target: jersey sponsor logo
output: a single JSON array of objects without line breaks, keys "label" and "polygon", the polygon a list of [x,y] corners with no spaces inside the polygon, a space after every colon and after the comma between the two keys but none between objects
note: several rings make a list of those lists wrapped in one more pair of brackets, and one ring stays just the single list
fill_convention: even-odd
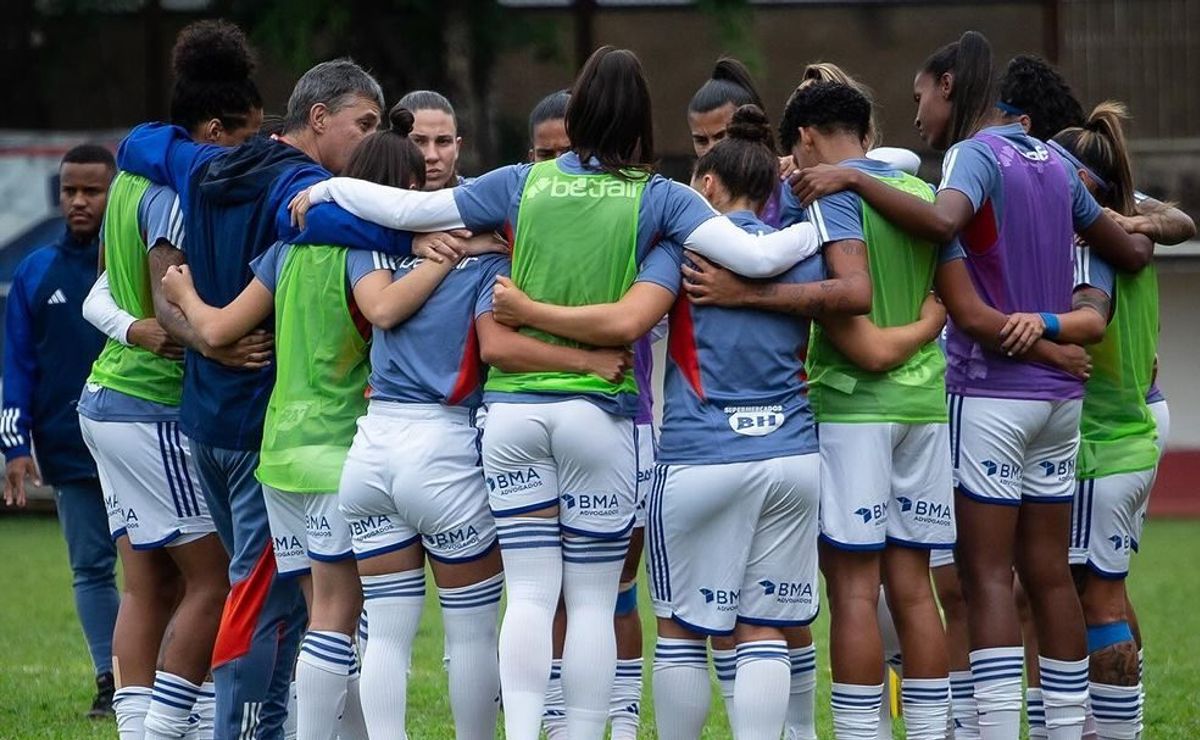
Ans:
[{"label": "jersey sponsor logo", "polygon": [[770,406],[730,406],[722,409],[727,415],[730,428],[740,435],[756,437],[766,436],[778,430],[783,424],[786,418],[781,405],[772,405]]},{"label": "jersey sponsor logo", "polygon": [[1056,478],[1058,482],[1062,482],[1075,479],[1075,458],[1069,458],[1069,459],[1057,461],[1047,460],[1039,463],[1043,473],[1047,477],[1052,478]]},{"label": "jersey sponsor logo", "polygon": [[47,301],[47,305],[59,305],[67,303],[67,298],[62,289],[56,289],[51,295]]},{"label": "jersey sponsor logo", "polygon": [[393,523],[387,515],[380,515],[376,516],[369,516],[347,521],[352,537],[361,538],[375,536],[386,532],[393,529]]},{"label": "jersey sponsor logo", "polygon": [[573,178],[569,180],[553,178],[549,176],[542,176],[526,186],[523,197],[527,200],[532,200],[544,195],[553,198],[583,198],[600,199],[614,197],[634,198],[638,196],[638,183],[615,178],[599,178],[587,177]]},{"label": "jersey sponsor logo", "polygon": [[698,590],[704,598],[706,604],[713,605],[719,611],[731,611],[737,609],[740,597],[740,591],[735,589],[719,589],[699,588]]},{"label": "jersey sponsor logo", "polygon": [[766,596],[774,596],[776,602],[787,604],[811,604],[813,599],[813,589],[811,583],[805,582],[790,582],[782,581],[776,582],[766,579],[758,581]]},{"label": "jersey sponsor logo", "polygon": [[637,473],[637,484],[648,483],[652,481],[654,472],[652,467],[650,468],[640,469]]},{"label": "jersey sponsor logo", "polygon": [[323,538],[327,539],[332,537],[332,528],[327,517],[323,515],[312,516],[306,514],[306,532],[309,537]]},{"label": "jersey sponsor logo", "polygon": [[422,538],[427,547],[444,552],[457,552],[478,544],[480,538],[478,531],[472,524],[468,526],[431,534],[423,534]]},{"label": "jersey sponsor logo", "polygon": [[542,486],[543,482],[536,468],[530,467],[524,470],[507,471],[486,477],[490,493],[494,492],[501,496],[509,495],[533,489]]},{"label": "jersey sponsor logo", "polygon": [[887,503],[882,504],[875,504],[870,507],[861,507],[855,510],[854,514],[860,517],[864,524],[872,521],[881,522],[886,517],[887,511]]},{"label": "jersey sponsor logo", "polygon": [[949,525],[952,520],[952,506],[948,503],[931,502],[924,499],[911,499],[907,497],[896,497],[901,507],[901,513],[909,515],[915,521],[924,523],[933,524]]},{"label": "jersey sponsor logo", "polygon": [[[425,258],[409,256],[411,257],[396,258],[392,265],[392,271],[408,271],[414,269],[427,260]],[[455,265],[454,270],[460,270],[465,269],[473,264],[478,263],[480,258],[475,256],[468,256],[463,258]]]},{"label": "jersey sponsor logo", "polygon": [[1014,486],[1018,484],[1022,477],[1022,468],[1017,465],[1006,463],[998,463],[990,459],[984,460],[980,464],[988,478],[997,478],[1003,485],[1010,486]]},{"label": "jersey sponsor logo", "polygon": [[576,511],[582,516],[590,516],[594,517],[614,515],[620,511],[619,498],[616,494],[594,493],[563,493],[560,497],[566,507],[571,510]]}]

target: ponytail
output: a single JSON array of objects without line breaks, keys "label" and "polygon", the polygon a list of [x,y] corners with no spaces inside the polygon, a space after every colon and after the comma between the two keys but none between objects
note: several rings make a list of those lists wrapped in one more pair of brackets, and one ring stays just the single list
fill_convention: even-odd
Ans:
[{"label": "ponytail", "polygon": [[869,150],[878,146],[882,141],[882,132],[875,117],[874,106],[874,95],[870,88],[853,77],[836,64],[829,62],[815,62],[806,66],[802,74],[802,80],[797,89],[819,82],[831,82],[849,86],[861,94],[871,105],[871,113],[867,131],[864,137],[864,148]]},{"label": "ponytail", "polygon": [[1129,118],[1126,107],[1117,101],[1105,101],[1096,106],[1081,127],[1068,128],[1058,133],[1053,140],[1067,152],[1074,165],[1081,165],[1097,183],[1097,201],[1125,215],[1134,215],[1136,211],[1131,162],[1122,122]]},{"label": "ponytail", "polygon": [[949,140],[951,145],[969,137],[979,130],[990,116],[997,100],[991,47],[986,37],[976,31],[967,31],[956,41],[942,47],[927,59],[922,69],[936,80],[949,73],[953,79],[950,97],[952,111]]},{"label": "ponytail", "polygon": [[419,149],[409,138],[414,122],[414,114],[398,102],[388,113],[389,129],[376,131],[364,138],[354,149],[342,175],[393,187],[407,189],[422,189],[425,184],[425,167],[424,158]]},{"label": "ponytail", "polygon": [[743,105],[756,105],[761,111],[765,108],[748,69],[741,61],[731,57],[722,57],[717,61],[709,79],[703,83],[693,96],[688,107],[689,113],[706,113],[728,105],[738,108]]}]

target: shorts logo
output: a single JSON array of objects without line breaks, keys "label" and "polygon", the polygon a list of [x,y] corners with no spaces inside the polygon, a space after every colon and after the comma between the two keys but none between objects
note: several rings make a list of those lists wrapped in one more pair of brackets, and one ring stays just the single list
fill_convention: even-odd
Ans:
[{"label": "shorts logo", "polygon": [[377,535],[385,532],[393,528],[393,524],[387,515],[380,515],[378,516],[370,516],[348,521],[348,524],[352,537],[361,538]]},{"label": "shorts logo", "polygon": [[736,406],[726,407],[722,410],[728,415],[728,422],[731,429],[740,435],[756,437],[766,436],[778,430],[782,425],[786,418],[781,405],[769,406]]},{"label": "shorts logo", "polygon": [[912,500],[906,497],[896,497],[901,506],[901,512],[910,514],[915,521],[933,524],[949,524],[952,519],[952,508],[950,504],[931,502],[921,499]]},{"label": "shorts logo", "polygon": [[327,538],[332,537],[332,529],[327,517],[323,515],[315,516],[306,516],[306,532],[310,537]]},{"label": "shorts logo", "polygon": [[1056,462],[1048,460],[1039,463],[1046,477],[1056,477],[1059,482],[1075,479],[1075,460],[1073,458]]},{"label": "shorts logo", "polygon": [[884,518],[886,514],[887,508],[886,504],[877,504],[871,507],[862,507],[854,511],[854,514],[862,518],[863,523],[869,523],[873,520],[880,520]]},{"label": "shorts logo", "polygon": [[563,493],[560,497],[566,507],[570,510],[577,510],[583,516],[605,516],[619,513],[619,503],[617,494],[587,493]]},{"label": "shorts logo", "polygon": [[759,582],[767,596],[775,596],[778,603],[811,603],[813,596],[812,584],[805,582],[775,582],[764,579]]},{"label": "shorts logo", "polygon": [[1011,486],[1018,484],[1021,475],[1021,467],[1007,463],[998,463],[992,460],[984,460],[981,463],[985,473],[989,478],[994,477],[998,477],[1003,484]]},{"label": "shorts logo", "polygon": [[1113,544],[1114,551],[1119,551],[1129,548],[1131,543],[1129,538],[1118,534],[1114,534],[1107,539]]},{"label": "shorts logo", "polygon": [[534,468],[530,467],[526,471],[518,470],[499,473],[494,476],[487,476],[487,481],[490,492],[496,492],[500,495],[507,495],[529,490],[541,486],[542,482],[539,474]]},{"label": "shorts logo", "polygon": [[719,611],[729,611],[737,608],[740,596],[740,592],[737,590],[713,589],[701,588],[699,590],[703,596],[706,604],[714,604]]},{"label": "shorts logo", "polygon": [[306,552],[304,544],[294,535],[288,535],[273,538],[273,546],[274,552],[277,558],[291,556],[302,555]]},{"label": "shorts logo", "polygon": [[653,479],[653,469],[646,469],[637,471],[637,483],[641,484],[649,482]]},{"label": "shorts logo", "polygon": [[427,547],[445,552],[458,552],[479,543],[479,532],[472,524],[467,526],[439,533],[422,535],[422,538]]}]

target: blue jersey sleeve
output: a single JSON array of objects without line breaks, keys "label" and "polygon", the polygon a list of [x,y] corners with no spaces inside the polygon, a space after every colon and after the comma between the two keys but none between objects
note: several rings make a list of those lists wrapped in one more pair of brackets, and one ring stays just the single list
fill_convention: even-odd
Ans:
[{"label": "blue jersey sleeve", "polygon": [[390,256],[381,252],[374,252],[363,250],[347,250],[347,277],[352,287],[364,277],[373,272],[380,270],[393,271],[394,267]]},{"label": "blue jersey sleeve", "polygon": [[650,216],[656,232],[661,239],[683,244],[690,235],[703,223],[719,215],[699,193],[686,185],[655,175],[651,179],[646,188],[641,206]]},{"label": "blue jersey sleeve", "polygon": [[312,207],[307,214],[306,226],[302,231],[290,226],[290,216],[285,213],[280,214],[280,219],[287,219],[287,225],[277,224],[281,233],[289,235],[287,241],[299,245],[336,245],[346,247],[354,251],[376,251],[395,256],[407,256],[411,254],[413,236],[411,232],[394,230],[371,223],[355,216],[334,203],[323,203]]},{"label": "blue jersey sleeve", "polygon": [[966,255],[965,251],[957,237],[950,242],[942,246],[939,252],[939,264],[944,264],[956,260],[965,259]]},{"label": "blue jersey sleeve", "polygon": [[278,282],[279,274],[286,259],[289,245],[277,241],[266,251],[257,257],[251,262],[250,267],[254,277],[264,284],[271,293],[275,293]]},{"label": "blue jersey sleeve", "polygon": [[652,249],[642,263],[635,283],[651,283],[663,287],[678,296],[682,277],[681,268],[684,259],[682,248],[673,242],[663,242]]},{"label": "blue jersey sleeve", "polygon": [[1102,291],[1111,299],[1115,297],[1115,272],[1113,268],[1093,251],[1085,246],[1075,246],[1075,289],[1090,287]]},{"label": "blue jersey sleeve", "polygon": [[453,190],[455,204],[466,227],[475,233],[484,233],[501,229],[508,219],[511,206],[518,197],[530,169],[530,165],[511,165],[496,169],[461,185]]},{"label": "blue jersey sleeve", "polygon": [[1070,181],[1072,200],[1072,215],[1074,228],[1077,232],[1087,229],[1099,218],[1102,209],[1091,193],[1087,189],[1079,176],[1078,171],[1065,165]]},{"label": "blue jersey sleeve", "polygon": [[506,257],[488,256],[483,258],[487,261],[480,275],[477,287],[476,298],[473,315],[475,319],[493,310],[493,287],[497,276],[511,276],[511,263]]},{"label": "blue jersey sleeve", "polygon": [[180,127],[161,123],[145,123],[134,128],[119,145],[117,156],[117,168],[143,176],[157,184],[169,186],[179,194],[186,210],[191,195],[190,187],[191,175],[194,169],[226,150],[218,145],[195,143],[186,131]]},{"label": "blue jersey sleeve", "polygon": [[6,303],[3,373],[3,408],[0,414],[0,446],[8,460],[31,455],[30,438],[32,401],[39,373],[33,326],[34,319],[31,307],[31,300],[51,261],[38,250],[25,259],[17,269]]},{"label": "blue jersey sleeve", "polygon": [[990,150],[984,143],[968,139],[952,146],[946,155],[943,164],[942,180],[938,191],[950,189],[959,191],[968,197],[976,213],[992,192],[1000,177],[999,166]]},{"label": "blue jersey sleeve", "polygon": [[139,204],[138,212],[139,226],[144,238],[147,249],[151,249],[163,242],[182,250],[184,246],[185,231],[183,215],[178,197],[173,190],[165,186],[156,185],[150,187],[143,195]]},{"label": "blue jersey sleeve", "polygon": [[861,199],[857,194],[847,191],[842,191],[819,199],[813,202],[808,209],[807,218],[816,228],[822,244],[845,240],[856,240],[865,242],[863,228]]},{"label": "blue jersey sleeve", "polygon": [[805,221],[805,210],[798,199],[786,184],[780,191],[779,216],[779,229],[785,228]]}]

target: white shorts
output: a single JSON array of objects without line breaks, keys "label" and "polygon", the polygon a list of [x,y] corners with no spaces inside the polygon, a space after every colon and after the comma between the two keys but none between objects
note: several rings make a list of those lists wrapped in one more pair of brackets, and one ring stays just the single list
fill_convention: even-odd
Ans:
[{"label": "white shorts", "polygon": [[985,503],[1019,505],[1023,500],[1049,503],[1068,502],[1074,499],[1076,457],[1078,453],[1081,400],[1045,401],[975,397],[949,394],[953,467],[956,484],[965,496]]},{"label": "white shorts", "polygon": [[337,562],[352,557],[350,530],[344,517],[338,508],[338,497],[336,493],[297,493],[282,491],[263,484],[263,491],[271,534],[278,576],[285,577],[300,575],[310,570],[311,561]]},{"label": "white shorts", "polygon": [[650,589],[656,616],[672,619],[692,631],[710,635],[730,635],[737,622],[782,627],[806,625],[816,617],[819,603],[817,555],[820,459],[816,453],[761,461],[713,465],[659,465],[650,499],[647,531]]},{"label": "white shorts", "polygon": [[487,479],[490,507],[497,520],[558,505],[562,532],[598,538],[618,538],[632,527],[636,502],[637,457],[633,420],[612,415],[582,398],[549,403],[491,403],[483,439],[483,463]]},{"label": "white shorts", "polygon": [[177,422],[100,422],[80,415],[80,425],[83,438],[95,459],[105,499],[110,533],[114,540],[125,534],[135,550],[146,550],[189,543],[215,531],[191,455],[189,440],[180,430]]},{"label": "white shorts", "polygon": [[652,424],[640,424],[636,426],[637,442],[636,446],[637,458],[636,501],[635,511],[634,528],[643,528],[645,524],[647,499],[652,488],[657,450],[657,438]]},{"label": "white shorts", "polygon": [[954,550],[948,548],[934,550],[930,552],[930,568],[932,569],[951,565],[955,565]]},{"label": "white shorts", "polygon": [[1103,578],[1124,578],[1128,572],[1131,553],[1135,551],[1142,532],[1144,513],[1154,478],[1154,469],[1140,471],[1078,481],[1072,509],[1071,534],[1069,557],[1072,565],[1087,565],[1091,571]]},{"label": "white shorts", "polygon": [[1160,459],[1164,452],[1169,438],[1170,428],[1170,413],[1168,404],[1166,400],[1163,400],[1147,405],[1156,423],[1157,435],[1156,443],[1159,449]]},{"label": "white shorts", "polygon": [[487,492],[480,462],[478,434],[467,409],[433,404],[411,404],[371,401],[367,414],[358,420],[358,430],[342,473],[339,493],[340,505],[350,528],[355,556],[361,560],[421,543],[431,559],[448,563],[465,563],[482,557],[496,545],[495,525],[487,504]]},{"label": "white shorts", "polygon": [[951,549],[956,541],[948,425],[943,423],[904,424],[896,423],[820,423],[819,432],[821,467],[821,536],[829,545],[848,550],[876,550],[890,544],[926,549]]}]

